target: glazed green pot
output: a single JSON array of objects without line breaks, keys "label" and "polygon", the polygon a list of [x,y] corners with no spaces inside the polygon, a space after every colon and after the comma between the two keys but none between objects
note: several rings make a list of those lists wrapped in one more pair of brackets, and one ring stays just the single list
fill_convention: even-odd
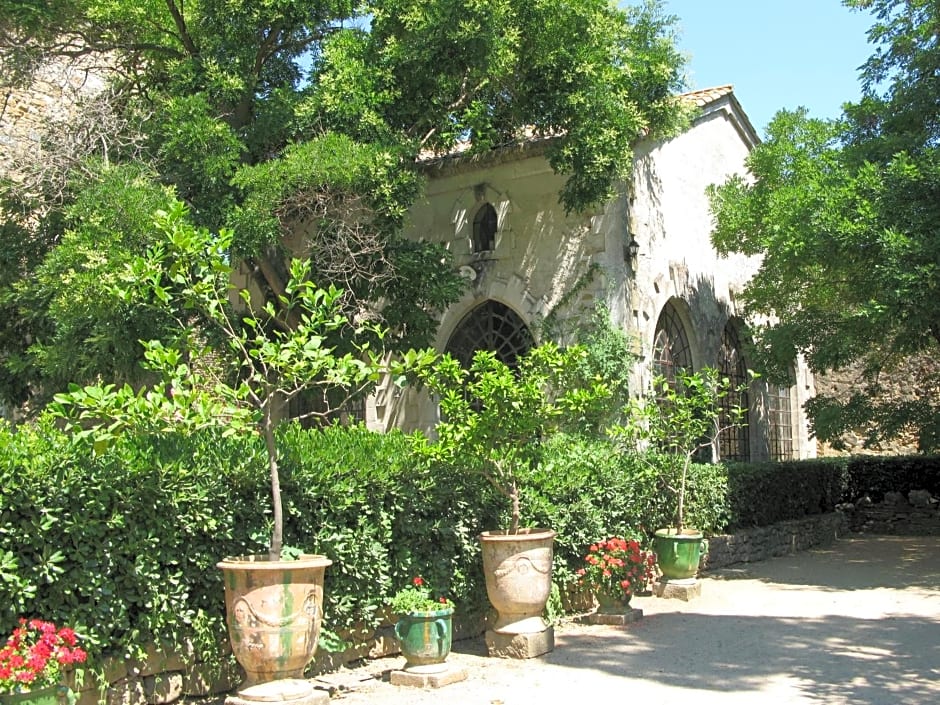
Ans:
[{"label": "glazed green pot", "polygon": [[693,529],[684,529],[680,534],[673,528],[656,530],[653,542],[653,547],[657,557],[657,561],[664,578],[674,580],[694,578],[697,572],[702,554],[707,551],[706,544],[701,533]]},{"label": "glazed green pot", "polygon": [[450,652],[452,641],[452,607],[438,610],[414,612],[400,615],[395,627],[395,633],[400,643],[402,653],[406,659],[408,668],[443,663]]},{"label": "glazed green pot", "polygon": [[62,705],[67,702],[75,703],[75,699],[69,688],[60,685],[58,686],[50,686],[20,693],[10,693],[0,694],[0,705]]}]

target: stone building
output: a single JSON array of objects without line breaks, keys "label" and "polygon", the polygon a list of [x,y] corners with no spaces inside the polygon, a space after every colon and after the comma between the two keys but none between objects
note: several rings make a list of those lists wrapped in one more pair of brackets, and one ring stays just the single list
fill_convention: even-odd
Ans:
[{"label": "stone building", "polygon": [[[547,140],[536,140],[474,156],[455,154],[425,163],[429,180],[424,197],[411,209],[406,235],[444,243],[471,284],[465,294],[441,319],[435,347],[467,356],[477,347],[491,348],[510,361],[541,338],[540,324],[549,316],[569,331],[602,304],[609,310],[612,320],[632,337],[638,361],[629,360],[633,390],[645,389],[656,371],[716,367],[738,383],[747,379],[741,341],[748,330],[735,297],[756,267],[756,260],[740,256],[719,258],[710,244],[711,217],[704,188],[744,169],[744,159],[759,139],[729,86],[689,93],[684,98],[698,106],[699,113],[685,133],[665,142],[646,140],[636,146],[632,181],[620,184],[615,198],[591,212],[566,214],[557,197],[565,178],[553,173],[544,155]],[[790,387],[751,383],[745,400],[750,410],[746,427],[726,432],[720,443],[721,457],[744,459],[815,457],[802,405],[814,393],[813,380],[804,364],[796,359]],[[23,153],[39,148],[43,126],[70,119],[78,95],[94,95],[104,86],[101,76],[87,65],[45,68],[30,91],[6,90],[0,118],[0,155],[9,167]],[[429,428],[437,418],[436,406],[423,395],[389,386],[382,386],[366,406],[366,422],[378,431],[395,426]]]},{"label": "stone building", "polygon": [[[614,198],[593,212],[566,214],[557,199],[564,177],[553,173],[544,155],[546,141],[537,140],[475,156],[454,155],[428,162],[429,181],[424,198],[413,207],[407,228],[408,236],[444,243],[471,284],[466,294],[443,315],[435,347],[466,357],[480,347],[494,350],[509,362],[539,339],[539,324],[549,315],[569,324],[591,314],[598,303],[608,308],[613,322],[632,336],[639,361],[629,360],[633,390],[645,389],[656,371],[716,367],[737,383],[748,380],[741,342],[748,328],[735,297],[756,268],[757,260],[741,256],[719,257],[710,244],[711,219],[705,188],[743,170],[746,156],[759,139],[729,85],[684,95],[701,109],[689,129],[667,142],[643,141],[636,147],[633,180],[620,185]],[[791,386],[751,382],[745,402],[749,409],[747,426],[726,432],[720,440],[720,455],[725,458],[760,460],[814,457],[817,449],[810,438],[802,405],[814,392],[812,377],[803,362],[795,359]],[[431,427],[436,419],[436,406],[423,395],[390,387],[380,388],[366,414],[372,427],[408,426]]]}]

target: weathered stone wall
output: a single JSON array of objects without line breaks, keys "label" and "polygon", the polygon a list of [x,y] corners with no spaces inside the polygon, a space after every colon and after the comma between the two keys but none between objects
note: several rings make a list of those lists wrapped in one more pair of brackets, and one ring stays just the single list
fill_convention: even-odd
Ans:
[{"label": "weathered stone wall", "polygon": [[[940,395],[940,359],[930,353],[908,357],[894,370],[880,378],[881,393],[875,399],[901,401],[911,401],[935,399]],[[825,456],[870,454],[885,455],[904,455],[918,453],[917,438],[911,433],[887,441],[877,448],[864,448],[865,435],[864,429],[855,429],[843,437],[846,449],[836,449],[826,443],[818,443],[818,455]],[[818,394],[846,401],[853,393],[865,389],[860,367],[854,366],[842,370],[816,376],[816,389]]]},{"label": "weathered stone wall", "polygon": [[940,500],[924,490],[912,490],[906,497],[896,492],[886,493],[884,500],[877,504],[873,503],[866,497],[853,504],[843,505],[851,530],[855,532],[891,535],[928,535],[935,536],[940,535]]},{"label": "weathered stone wall", "polygon": [[34,160],[41,151],[43,136],[50,124],[65,123],[71,118],[80,99],[100,92],[105,86],[106,70],[100,56],[90,55],[76,60],[51,62],[41,65],[32,76],[32,82],[28,89],[0,85],[0,174],[18,179],[23,176],[17,170],[25,161]]},{"label": "weathered stone wall", "polygon": [[836,512],[782,522],[770,526],[739,530],[733,534],[715,536],[708,538],[708,554],[702,558],[701,568],[705,570],[719,568],[738,563],[753,562],[790,554],[818,546],[829,545],[838,538],[849,533],[849,526],[845,513]]}]

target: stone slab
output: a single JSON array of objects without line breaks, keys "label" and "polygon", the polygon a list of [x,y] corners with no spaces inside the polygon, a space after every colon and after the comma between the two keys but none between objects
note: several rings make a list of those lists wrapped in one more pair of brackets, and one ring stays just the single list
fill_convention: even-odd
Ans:
[{"label": "stone slab", "polygon": [[612,613],[597,611],[586,616],[583,620],[589,624],[623,626],[640,620],[643,616],[643,610],[638,608],[630,608],[622,612]]},{"label": "stone slab", "polygon": [[446,668],[433,672],[422,672],[418,670],[396,670],[391,672],[389,677],[392,685],[421,688],[440,688],[466,679],[468,674],[466,668],[450,664],[445,664]]},{"label": "stone slab", "polygon": [[663,580],[657,581],[654,585],[654,594],[658,597],[666,599],[677,599],[685,601],[690,601],[701,596],[701,582],[695,578],[687,580],[679,580],[675,581]]},{"label": "stone slab", "polygon": [[298,679],[282,679],[259,684],[242,689],[235,695],[229,695],[225,700],[225,705],[262,705],[266,703],[297,705],[326,705],[330,699],[328,692],[316,689],[309,681]]},{"label": "stone slab", "polygon": [[539,632],[516,634],[507,634],[489,630],[485,631],[485,640],[489,655],[502,658],[526,659],[536,657],[551,652],[554,648],[554,628],[550,626]]}]

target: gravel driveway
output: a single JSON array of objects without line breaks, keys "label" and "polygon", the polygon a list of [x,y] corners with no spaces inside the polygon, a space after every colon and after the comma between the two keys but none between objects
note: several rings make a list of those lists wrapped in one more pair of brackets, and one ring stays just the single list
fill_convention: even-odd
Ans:
[{"label": "gravel driveway", "polygon": [[379,660],[338,675],[361,682],[357,689],[334,696],[336,705],[513,705],[610,702],[615,703],[722,705],[787,703],[940,705],[940,537],[850,537],[831,547],[717,571],[703,578],[702,596],[690,602],[646,597],[632,601],[646,614],[642,620],[624,627],[588,626],[572,622],[557,626],[555,651],[528,662],[486,658],[481,638],[457,642],[449,661],[467,668],[468,679],[437,690],[393,686],[388,681],[388,673],[404,664],[402,657]]}]

